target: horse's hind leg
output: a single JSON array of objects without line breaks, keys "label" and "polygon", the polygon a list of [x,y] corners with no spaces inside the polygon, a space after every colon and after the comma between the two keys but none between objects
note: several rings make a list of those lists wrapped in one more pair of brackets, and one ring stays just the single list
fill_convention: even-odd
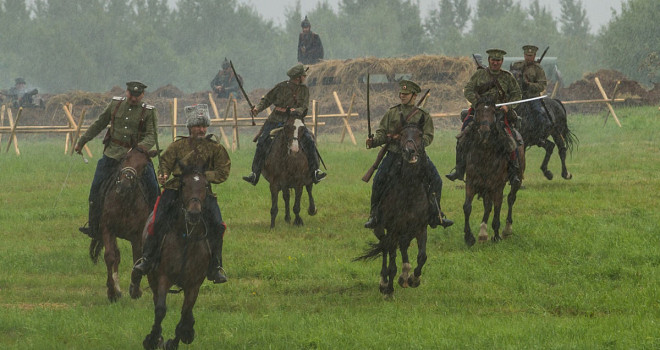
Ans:
[{"label": "horse's hind leg", "polygon": [[386,298],[392,298],[394,290],[394,284],[393,286],[395,276],[397,272],[396,257],[397,254],[396,249],[396,244],[393,244],[389,252],[389,264],[387,269],[388,281],[387,287],[384,294]]},{"label": "horse's hind leg", "polygon": [[566,163],[567,148],[566,143],[562,136],[559,134],[553,135],[553,139],[554,139],[556,144],[557,144],[559,156],[561,161],[562,171],[562,178],[568,180],[572,179],[572,174],[567,170]]},{"label": "horse's hind leg", "polygon": [[503,200],[503,190],[496,192],[494,200],[494,209],[493,214],[492,227],[494,232],[493,241],[498,243],[502,239],[499,232],[501,223],[500,220],[501,211]]},{"label": "horse's hind leg", "polygon": [[110,302],[116,302],[122,295],[119,284],[118,267],[120,260],[120,253],[117,245],[116,238],[111,238],[106,234],[104,233],[103,237],[105,247],[104,258],[107,270],[107,279],[106,283],[107,289],[107,296]]},{"label": "horse's hind leg", "polygon": [[293,209],[294,215],[295,215],[294,226],[303,226],[303,221],[300,215],[301,205],[302,190],[302,186],[297,186],[295,189],[295,197]]},{"label": "horse's hind leg", "polygon": [[513,235],[512,226],[513,222],[512,217],[512,209],[516,200],[517,196],[517,192],[519,189],[519,187],[512,187],[507,197],[508,211],[505,228],[502,233],[503,238],[507,238]]},{"label": "horse's hind leg", "polygon": [[[141,274],[137,271],[132,271],[131,276],[131,282],[129,288],[129,292],[132,299],[138,299],[142,296],[142,292],[140,286],[141,278]],[[133,265],[141,257],[142,251],[141,239],[139,237],[132,242],[131,241],[133,260]]]},{"label": "horse's hind leg", "polygon": [[388,256],[387,252],[383,251],[382,254],[382,263],[380,275],[381,276],[379,284],[379,291],[383,294],[387,294],[387,287],[389,282],[388,279],[388,272],[387,268],[388,262]]},{"label": "horse's hind leg", "polygon": [[415,288],[419,286],[421,282],[422,269],[427,259],[426,249],[427,237],[427,229],[428,228],[424,227],[416,239],[418,248],[417,265],[414,271],[414,275],[409,278],[408,283],[411,287]]},{"label": "horse's hind leg", "polygon": [[[176,328],[175,334],[176,336],[174,340],[177,344],[179,339],[185,344],[189,344],[193,342],[195,336],[194,325],[195,322],[192,311],[199,293],[199,286],[189,289],[184,292],[185,295],[181,313],[181,318]],[[167,342],[169,345],[170,341]]]},{"label": "horse's hind leg", "polygon": [[545,150],[545,155],[540,169],[541,169],[544,175],[548,180],[552,180],[553,178],[553,173],[549,170],[548,169],[548,164],[554,149],[555,145],[554,143],[547,139],[546,139],[543,145],[542,146]]},{"label": "horse's hind leg", "polygon": [[270,212],[271,216],[271,223],[270,227],[271,229],[275,227],[275,220],[278,213],[278,196],[279,190],[275,185],[271,184],[270,186],[271,198],[271,208]]},{"label": "horse's hind leg", "polygon": [[481,243],[488,241],[487,223],[493,206],[493,199],[490,193],[483,197],[483,203],[484,211],[481,222],[479,235],[478,236],[478,241]]},{"label": "horse's hind leg", "polygon": [[308,196],[309,207],[308,208],[308,215],[313,216],[317,214],[317,208],[316,208],[314,199],[312,194],[313,184],[305,185]]},{"label": "horse's hind leg", "polygon": [[409,259],[408,250],[410,243],[411,239],[403,234],[399,239],[399,248],[401,252],[402,262],[402,271],[398,279],[398,283],[401,287],[405,288],[409,287],[408,282],[410,276],[410,272],[412,268]]},{"label": "horse's hind leg", "polygon": [[469,221],[471,213],[472,207],[472,202],[474,194],[469,191],[466,185],[466,198],[463,206],[464,216],[464,240],[468,246],[473,246],[476,241],[474,236],[472,233]]},{"label": "horse's hind leg", "polygon": [[282,196],[285,208],[285,222],[289,223],[291,222],[290,207],[290,189],[286,188],[287,189],[282,189]]}]

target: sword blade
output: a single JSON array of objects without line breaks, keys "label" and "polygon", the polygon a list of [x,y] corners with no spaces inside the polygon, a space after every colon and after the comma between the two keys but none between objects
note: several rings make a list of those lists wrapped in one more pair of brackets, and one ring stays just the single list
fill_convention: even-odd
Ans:
[{"label": "sword blade", "polygon": [[521,100],[504,103],[497,104],[494,106],[499,107],[509,105],[522,103],[531,101],[536,100],[542,99],[548,96],[546,95],[548,94],[540,96]]}]

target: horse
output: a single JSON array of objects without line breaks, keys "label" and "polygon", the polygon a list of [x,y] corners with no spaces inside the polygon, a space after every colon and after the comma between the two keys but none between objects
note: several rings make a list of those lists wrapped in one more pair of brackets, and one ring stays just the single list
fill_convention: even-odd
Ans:
[{"label": "horse", "polygon": [[294,226],[303,226],[303,221],[299,214],[301,205],[302,189],[304,185],[307,192],[309,201],[308,214],[313,217],[317,211],[312,193],[313,181],[308,169],[308,162],[305,152],[309,151],[300,147],[299,140],[307,130],[301,119],[296,118],[282,127],[274,130],[270,134],[277,133],[272,142],[271,150],[265,161],[263,175],[270,185],[271,201],[271,220],[270,229],[274,228],[278,210],[278,195],[281,190],[285,206],[285,219],[286,223],[291,223],[290,206],[290,189],[293,188],[295,193],[293,211],[295,215]]},{"label": "horse", "polygon": [[[425,168],[428,158],[425,152],[423,140],[423,128],[424,118],[417,123],[404,124],[403,120],[398,144],[401,150],[401,160],[395,162],[389,175],[391,178],[379,204],[381,218],[373,232],[379,239],[379,243],[371,243],[364,255],[353,260],[370,260],[382,255],[382,264],[380,275],[379,289],[385,298],[392,298],[394,291],[394,279],[397,272],[396,259],[398,247],[403,263],[401,273],[398,278],[398,284],[403,288],[420,286],[422,269],[427,259],[426,249],[428,216],[431,203],[425,182]],[[412,266],[409,261],[408,249],[413,239],[416,239],[418,248],[417,265],[411,275]]]},{"label": "horse", "polygon": [[[561,175],[564,179],[568,180],[572,179],[572,174],[567,170],[566,163],[566,157],[567,151],[572,152],[573,148],[578,142],[577,138],[568,127],[566,109],[559,99],[544,98],[543,102],[551,121],[552,126],[548,129],[541,127],[533,120],[532,115],[533,111],[527,103],[520,104],[517,110],[522,117],[520,132],[526,145],[525,151],[533,146],[544,148],[546,153],[540,168],[547,179],[552,180],[554,175],[547,167],[547,166],[556,144],[559,150],[559,156],[561,161],[562,169]],[[548,139],[551,135],[554,143]],[[543,116],[534,116],[538,118]]]},{"label": "horse", "polygon": [[[180,341],[189,345],[194,339],[194,319],[192,310],[196,302],[200,287],[206,277],[206,273],[211,257],[211,252],[207,237],[209,224],[203,216],[204,204],[206,197],[210,192],[210,186],[204,174],[204,169],[197,167],[185,166],[180,177],[180,186],[175,206],[174,214],[166,219],[161,246],[161,259],[157,267],[147,274],[149,285],[153,293],[153,301],[155,309],[154,323],[150,332],[143,341],[143,348],[148,349],[155,349],[163,346],[167,349],[176,349]],[[175,331],[175,338],[169,340],[163,345],[162,328],[161,324],[166,315],[167,309],[166,300],[168,292],[175,293],[181,292],[169,290],[173,285],[177,285],[184,293],[184,299],[181,312],[181,317]],[[148,223],[144,228],[142,239],[146,240],[149,224],[152,220],[153,211]],[[141,276],[137,275],[134,283],[139,283]]]},{"label": "horse", "polygon": [[[120,253],[117,243],[117,238],[128,240],[132,248],[133,264],[142,256],[142,244],[141,237],[142,229],[152,208],[149,204],[149,199],[141,179],[148,163],[152,157],[157,156],[157,151],[146,151],[138,147],[133,147],[121,158],[114,174],[103,183],[101,189],[103,196],[99,226],[100,237],[92,238],[89,248],[89,255],[95,265],[97,263],[101,248],[105,250],[104,258],[107,269],[107,296],[110,302],[115,302],[123,295],[120,287],[118,269],[121,259]],[[142,293],[139,284],[135,285],[132,282],[129,289],[132,299],[139,299]]]},{"label": "horse", "polygon": [[[466,163],[465,200],[463,205],[464,219],[464,239],[467,245],[471,246],[475,244],[475,239],[471,230],[469,221],[472,209],[472,202],[475,195],[483,199],[484,210],[478,238],[480,242],[488,241],[487,224],[491,211],[494,207],[492,226],[494,232],[493,241],[498,243],[502,238],[499,233],[500,225],[500,214],[502,205],[504,189],[508,180],[508,174],[507,167],[510,154],[506,147],[507,142],[504,128],[500,125],[503,121],[497,120],[495,103],[487,99],[481,98],[476,102],[474,120],[475,126],[465,135],[467,148]],[[502,233],[505,238],[512,234],[512,211],[520,184],[511,187],[507,197],[508,211],[505,228]],[[516,151],[518,155],[520,168],[519,176],[522,180],[525,167],[524,146],[519,144]]]}]

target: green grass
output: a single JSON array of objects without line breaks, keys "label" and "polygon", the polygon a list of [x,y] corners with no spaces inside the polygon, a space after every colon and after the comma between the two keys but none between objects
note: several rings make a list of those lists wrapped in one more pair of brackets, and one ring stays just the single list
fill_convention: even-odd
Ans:
[{"label": "green grass", "polygon": [[[446,181],[442,201],[444,211],[457,223],[447,230],[429,230],[428,259],[419,289],[395,288],[395,298],[385,302],[378,291],[380,261],[352,263],[374,236],[362,226],[368,215],[370,186],[359,180],[377,155],[360,144],[338,143],[339,135],[320,134],[320,150],[328,167],[329,178],[314,189],[319,213],[313,217],[306,215],[307,199],[303,197],[305,227],[295,228],[285,223],[281,210],[274,230],[269,230],[269,190],[263,179],[255,189],[240,179],[248,172],[255,145],[242,142],[243,149],[231,154],[233,167],[229,181],[215,187],[229,229],[225,237],[224,260],[230,282],[221,286],[204,282],[195,310],[197,337],[189,349],[658,349],[660,313],[660,199],[660,121],[656,107],[616,110],[624,127],[620,128],[610,121],[603,127],[603,116],[569,115],[569,125],[581,141],[567,162],[574,179],[561,180],[559,161],[555,153],[550,164],[556,180],[547,181],[538,168],[544,153],[538,148],[529,151],[525,181],[514,211],[514,237],[497,244],[487,243],[468,248],[463,241],[463,185]],[[138,301],[127,296],[131,254],[127,242],[119,242],[123,256],[120,274],[125,297],[112,305],[106,298],[104,264],[93,265],[87,254],[88,239],[76,231],[86,220],[86,200],[97,157],[85,165],[79,157],[64,157],[61,138],[18,137],[22,155],[0,153],[0,349],[137,349],[154,321],[150,290]],[[429,152],[440,172],[447,173],[453,166],[456,130],[438,130]],[[168,296],[168,314],[163,324],[165,338],[173,337],[183,296]],[[477,227],[482,208],[480,201],[473,206],[472,226]],[[100,154],[100,140],[90,144],[95,154]]]}]

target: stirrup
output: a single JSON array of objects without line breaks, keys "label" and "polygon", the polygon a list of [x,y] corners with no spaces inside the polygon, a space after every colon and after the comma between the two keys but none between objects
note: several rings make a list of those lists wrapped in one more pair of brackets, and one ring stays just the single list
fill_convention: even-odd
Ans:
[{"label": "stirrup", "polygon": [[151,263],[147,258],[143,257],[140,257],[136,262],[133,267],[133,271],[138,271],[141,275],[145,275],[149,273],[152,268],[152,264]]},{"label": "stirrup", "polygon": [[328,175],[322,171],[323,170],[318,169],[314,171],[314,183],[318,183],[322,180]]},{"label": "stirrup", "polygon": [[457,180],[457,179],[463,181],[464,177],[464,173],[460,175],[457,169],[453,169],[455,170],[449,174],[445,175],[446,178],[452,181]]},{"label": "stirrup", "polygon": [[207,273],[207,278],[215,284],[219,284],[227,282],[227,279],[224,268],[222,266],[218,266],[217,269],[213,269]]},{"label": "stirrup", "polygon": [[257,175],[253,172],[251,172],[248,176],[244,176],[241,178],[247,182],[253,185],[254,186],[256,186],[258,179]]}]

